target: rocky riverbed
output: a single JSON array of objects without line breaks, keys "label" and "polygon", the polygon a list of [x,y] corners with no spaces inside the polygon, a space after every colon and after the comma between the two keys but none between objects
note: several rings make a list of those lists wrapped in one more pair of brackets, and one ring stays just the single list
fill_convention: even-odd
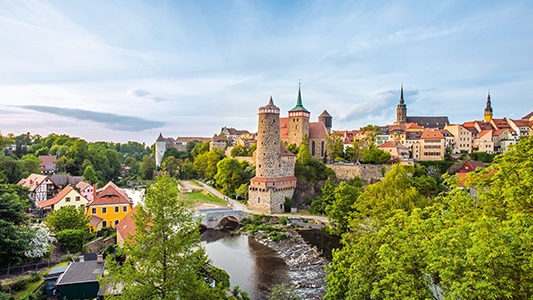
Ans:
[{"label": "rocky riverbed", "polygon": [[301,295],[302,299],[321,299],[325,294],[325,277],[326,275],[325,268],[328,264],[327,260],[321,256],[318,250],[314,247],[309,246],[297,232],[291,228],[286,231],[287,237],[278,241],[274,241],[270,238],[263,238],[264,232],[258,232],[253,235],[255,240],[267,246],[277,252],[279,256],[285,261],[289,268],[288,273],[297,292]]}]

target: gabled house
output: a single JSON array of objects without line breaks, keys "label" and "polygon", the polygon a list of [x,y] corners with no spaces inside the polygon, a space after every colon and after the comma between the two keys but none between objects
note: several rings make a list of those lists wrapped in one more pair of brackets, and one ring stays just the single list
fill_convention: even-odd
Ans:
[{"label": "gabled house", "polygon": [[440,130],[427,130],[421,134],[419,143],[413,144],[413,158],[419,160],[425,161],[438,160],[443,160],[445,152],[445,138]]},{"label": "gabled house", "polygon": [[57,157],[54,155],[41,155],[37,158],[39,158],[41,162],[39,168],[43,174],[52,174],[56,172],[56,161]]},{"label": "gabled house", "polygon": [[116,243],[121,247],[123,247],[125,240],[127,240],[129,236],[133,236],[135,233],[135,223],[133,217],[136,211],[136,207],[134,207],[116,226]]},{"label": "gabled house", "polygon": [[54,183],[49,177],[45,175],[31,173],[27,178],[22,179],[17,183],[29,189],[29,194],[28,196],[31,201],[35,203],[43,201],[54,197],[57,192],[58,187]]},{"label": "gabled house", "polygon": [[83,181],[81,181],[76,184],[76,188],[79,190],[80,194],[84,196],[88,201],[92,201],[94,199],[96,192],[96,186],[90,184],[90,183]]},{"label": "gabled house", "polygon": [[475,137],[473,143],[473,152],[485,152],[489,154],[495,153],[494,152],[494,142],[492,139],[493,134],[493,130],[489,129],[491,130],[484,130],[478,133]]},{"label": "gabled house", "polygon": [[109,182],[106,186],[98,191],[96,197],[88,203],[87,213],[91,218],[90,226],[96,231],[100,230],[105,227],[110,227],[115,228],[115,225],[127,215],[131,210],[133,206],[133,201],[124,191],[111,182]]},{"label": "gabled house", "polygon": [[67,186],[62,190],[54,197],[50,199],[36,203],[36,205],[44,210],[50,211],[54,211],[67,206],[72,206],[76,208],[85,208],[89,201],[75,189],[70,186]]},{"label": "gabled house", "polygon": [[401,160],[404,159],[408,159],[410,155],[409,153],[409,149],[405,146],[397,142],[389,141],[377,147],[380,149],[386,152],[390,153],[393,158],[397,158]]},{"label": "gabled house", "polygon": [[481,161],[468,160],[463,163],[463,164],[459,169],[457,172],[458,173],[467,173],[475,171],[478,168],[485,168],[485,164]]},{"label": "gabled house", "polygon": [[54,174],[50,176],[50,178],[58,188],[64,187],[68,185],[75,185],[79,182],[83,180],[82,176],[74,176],[66,174]]}]

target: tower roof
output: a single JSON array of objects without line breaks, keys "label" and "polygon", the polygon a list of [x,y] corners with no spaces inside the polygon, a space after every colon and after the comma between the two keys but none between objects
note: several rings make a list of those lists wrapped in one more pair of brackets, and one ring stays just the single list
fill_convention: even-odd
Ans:
[{"label": "tower roof", "polygon": [[289,111],[301,111],[310,112],[305,108],[304,108],[302,103],[300,87],[300,83],[299,82],[299,86],[297,102],[296,106],[292,109]]},{"label": "tower roof", "polygon": [[403,82],[401,85],[400,97],[398,107],[405,107],[404,97],[403,88]]},{"label": "tower roof", "polygon": [[326,111],[328,110],[324,110],[319,116],[319,118],[324,117],[331,117],[331,115]]},{"label": "tower roof", "polygon": [[491,106],[491,102],[490,91],[489,89],[488,94],[486,104],[485,112],[488,112],[492,113],[493,111],[493,110]]}]

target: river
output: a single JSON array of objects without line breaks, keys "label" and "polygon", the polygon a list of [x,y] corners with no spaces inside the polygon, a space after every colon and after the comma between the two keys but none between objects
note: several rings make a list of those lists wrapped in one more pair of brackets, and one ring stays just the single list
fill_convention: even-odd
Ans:
[{"label": "river", "polygon": [[231,287],[238,286],[249,294],[251,299],[266,299],[266,296],[273,285],[283,283],[290,285],[290,279],[288,275],[288,267],[282,259],[277,256],[276,252],[264,245],[259,243],[252,238],[246,235],[231,235],[227,232],[215,230],[207,230],[202,235],[202,242],[210,259],[212,260],[214,265],[225,270],[230,275]]}]

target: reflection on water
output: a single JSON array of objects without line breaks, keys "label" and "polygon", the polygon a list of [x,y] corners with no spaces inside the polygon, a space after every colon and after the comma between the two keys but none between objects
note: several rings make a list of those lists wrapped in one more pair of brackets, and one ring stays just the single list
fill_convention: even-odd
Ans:
[{"label": "reflection on water", "polygon": [[306,242],[308,244],[314,246],[323,253],[324,257],[329,261],[333,260],[332,259],[332,250],[336,249],[341,248],[340,237],[331,235],[328,233],[321,230],[314,229],[306,230],[297,230],[298,232]]},{"label": "reflection on water", "polygon": [[271,287],[275,284],[283,283],[290,284],[290,279],[287,273],[289,268],[282,259],[277,256],[275,251],[259,243],[253,239],[245,235],[236,235],[232,236],[226,232],[214,230],[207,230],[202,235],[202,242],[210,259],[212,260],[214,265],[227,271],[230,276],[231,286],[238,286],[243,290],[247,291],[251,299],[266,299],[266,295]]}]

